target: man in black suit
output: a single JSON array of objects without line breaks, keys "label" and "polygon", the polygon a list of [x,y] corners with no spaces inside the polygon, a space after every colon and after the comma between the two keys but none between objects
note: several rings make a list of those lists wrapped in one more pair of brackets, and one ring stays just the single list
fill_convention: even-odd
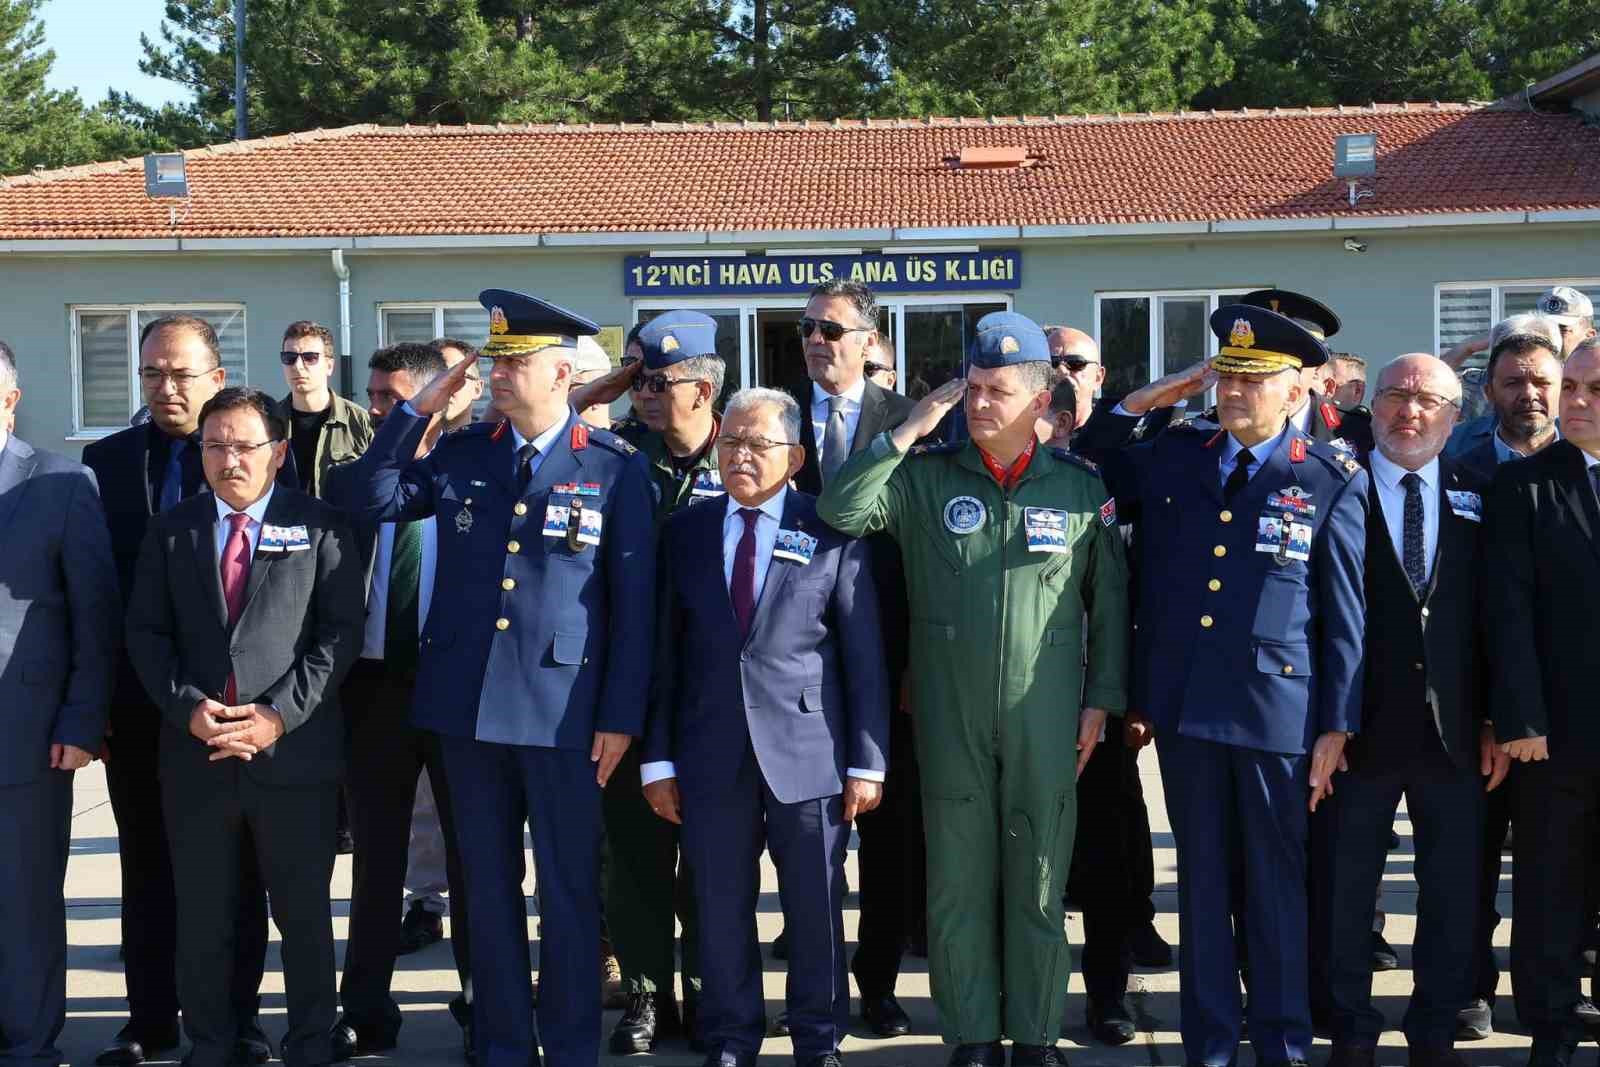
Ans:
[{"label": "man in black suit", "polygon": [[[883,804],[857,821],[860,916],[857,948],[850,965],[860,990],[862,1020],[879,1036],[899,1036],[909,1032],[909,1019],[893,995],[907,939],[925,943],[925,886],[922,820],[911,716],[902,707],[891,715],[889,773]],[[799,490],[815,496],[849,456],[867,449],[875,437],[902,424],[914,403],[865,379],[864,368],[869,347],[878,343],[878,308],[871,290],[859,283],[835,279],[813,289],[800,324],[807,373],[812,382],[809,395],[802,397],[801,441],[805,457],[794,483]],[[892,693],[901,694],[908,655],[906,597],[898,547],[893,540],[880,534],[868,539],[877,586]]]},{"label": "man in black suit", "polygon": [[21,395],[13,350],[0,341],[0,543],[6,547],[0,555],[0,722],[7,741],[0,749],[0,927],[6,948],[0,952],[0,1063],[57,1063],[62,1059],[55,1042],[65,1022],[67,943],[63,885],[70,847],[74,771],[86,767],[102,746],[117,638],[118,599],[109,541],[92,474],[77,463],[31,446],[9,431]]},{"label": "man in black suit", "polygon": [[1508,763],[1484,721],[1485,657],[1481,605],[1484,575],[1482,482],[1451,459],[1439,457],[1452,429],[1461,385],[1447,365],[1429,354],[1409,354],[1392,361],[1378,377],[1374,408],[1375,450],[1368,457],[1370,515],[1366,559],[1367,651],[1361,730],[1345,750],[1349,768],[1319,812],[1324,831],[1318,838],[1322,876],[1313,880],[1323,929],[1313,933],[1320,986],[1328,991],[1333,1038],[1332,1067],[1372,1067],[1384,1017],[1372,1004],[1371,930],[1374,908],[1370,887],[1382,877],[1387,840],[1400,799],[1404,795],[1417,843],[1416,877],[1421,889],[1413,967],[1416,982],[1403,1025],[1414,1067],[1459,1067],[1463,1062],[1453,1049],[1459,1008],[1472,993],[1472,943],[1460,934],[1475,926],[1477,899],[1460,888],[1474,881],[1480,861],[1484,796],[1503,781]]},{"label": "man in black suit", "polygon": [[[160,715],[146,694],[126,652],[119,654],[106,745],[106,775],[118,836],[122,894],[122,943],[130,1018],[95,1061],[102,1067],[128,1067],[178,1043],[178,999],[175,968],[176,908],[170,850],[156,781]],[[226,384],[217,335],[209,323],[193,316],[172,315],[149,322],[141,335],[139,376],[150,419],[87,446],[82,457],[100,484],[123,603],[130,597],[136,561],[151,519],[205,488],[199,445],[200,409]],[[252,851],[241,854],[241,882],[234,977],[241,1063],[266,1063],[271,1051],[255,1017],[267,943],[266,901]]]},{"label": "man in black suit", "polygon": [[192,1048],[184,1062],[194,1067],[226,1067],[234,1062],[238,1021],[234,1008],[234,943],[242,850],[253,849],[271,897],[274,918],[282,936],[289,1026],[281,1056],[292,1067],[329,1063],[336,1004],[329,884],[335,855],[334,826],[345,744],[337,687],[359,650],[364,618],[361,562],[349,524],[335,509],[293,489],[275,488],[272,481],[285,460],[287,426],[266,394],[254,389],[223,389],[200,412],[202,462],[211,493],[201,493],[153,519],[138,561],[127,621],[127,646],[147,692],[160,713],[159,777],[180,913],[177,953],[179,995]]},{"label": "man in black suit", "polygon": [[1600,757],[1600,720],[1595,717],[1593,606],[1600,598],[1600,453],[1600,343],[1580,344],[1563,367],[1560,412],[1563,439],[1527,459],[1503,465],[1496,473],[1486,511],[1486,546],[1495,563],[1487,578],[1487,617],[1494,646],[1489,702],[1498,738],[1518,766],[1513,792],[1514,866],[1511,966],[1518,1016],[1534,1037],[1530,1067],[1566,1067],[1584,1027],[1574,1009],[1581,1003],[1582,943],[1586,928],[1592,820],[1600,813],[1600,780],[1594,773]]}]

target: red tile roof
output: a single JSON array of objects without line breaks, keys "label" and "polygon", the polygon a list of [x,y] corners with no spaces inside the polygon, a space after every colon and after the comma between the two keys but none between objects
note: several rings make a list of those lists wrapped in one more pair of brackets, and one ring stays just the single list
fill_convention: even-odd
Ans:
[{"label": "red tile roof", "polygon": [[[168,204],[146,198],[141,160],[102,164],[0,180],[0,239],[360,236],[1081,225],[1600,208],[1600,133],[1576,117],[1470,105],[1413,104],[1341,109],[1002,119],[857,120],[819,123],[349,128],[227,144],[188,152],[191,211],[171,228]],[[1375,196],[1350,209],[1344,182],[1331,178],[1334,136],[1375,130],[1380,137]],[[1027,149],[1026,166],[961,169],[962,151],[1011,148]]]}]

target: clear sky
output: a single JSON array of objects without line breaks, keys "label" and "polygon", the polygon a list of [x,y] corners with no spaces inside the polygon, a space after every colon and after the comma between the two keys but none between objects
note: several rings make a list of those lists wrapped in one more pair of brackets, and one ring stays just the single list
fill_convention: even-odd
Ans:
[{"label": "clear sky", "polygon": [[134,97],[152,105],[186,98],[186,93],[178,84],[144,76],[139,70],[141,32],[156,39],[164,10],[163,0],[46,0],[39,13],[45,25],[47,45],[56,52],[56,61],[48,81],[51,89],[77,88],[87,103],[99,102],[110,88],[133,92]]}]

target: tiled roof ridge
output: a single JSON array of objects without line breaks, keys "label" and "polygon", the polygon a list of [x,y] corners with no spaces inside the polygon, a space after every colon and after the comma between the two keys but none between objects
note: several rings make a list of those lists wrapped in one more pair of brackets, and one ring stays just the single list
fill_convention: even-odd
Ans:
[{"label": "tiled roof ridge", "polygon": [[[1505,108],[1504,104],[1477,101],[1459,102],[1430,101],[1286,108],[1248,108],[1221,111],[1131,112],[973,117],[927,116],[916,118],[838,118],[830,120],[698,121],[623,123],[516,123],[388,126],[372,123],[309,130],[222,143],[185,150],[186,158],[259,152],[314,142],[369,136],[402,137],[537,134],[737,132],[803,132],[971,128],[1042,128],[1092,125],[1335,117],[1429,113],[1464,113]],[[78,165],[0,178],[0,189],[143,169],[143,156]]]}]

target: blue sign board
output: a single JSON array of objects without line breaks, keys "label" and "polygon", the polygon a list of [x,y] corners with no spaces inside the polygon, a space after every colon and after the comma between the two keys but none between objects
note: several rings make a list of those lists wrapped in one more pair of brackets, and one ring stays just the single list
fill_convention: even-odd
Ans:
[{"label": "blue sign board", "polygon": [[825,281],[838,278],[860,281],[880,292],[960,292],[1014,290],[1021,286],[1021,253],[1015,249],[978,252],[882,253],[833,255],[664,257],[628,256],[624,263],[624,292],[631,297],[804,294]]}]

